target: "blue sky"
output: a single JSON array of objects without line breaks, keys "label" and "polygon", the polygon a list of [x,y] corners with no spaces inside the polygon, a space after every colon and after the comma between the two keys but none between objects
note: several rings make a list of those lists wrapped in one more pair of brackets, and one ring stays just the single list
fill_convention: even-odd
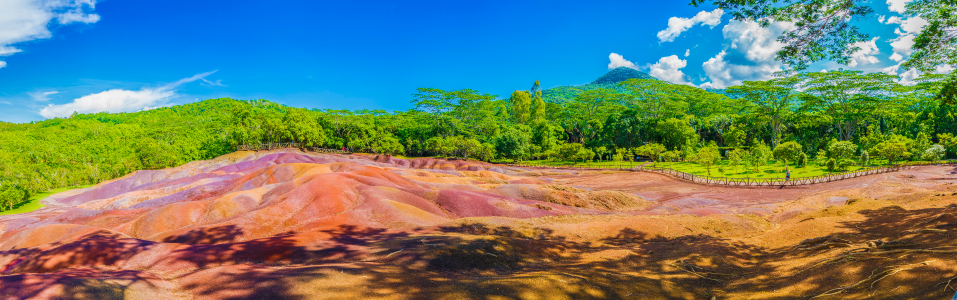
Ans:
[{"label": "blue sky", "polygon": [[[381,1],[261,1],[3,0],[0,8],[0,121],[25,122],[67,115],[72,112],[130,111],[220,97],[269,100],[293,106],[314,108],[406,110],[416,87],[448,89],[469,88],[506,97],[513,91],[528,89],[536,79],[545,87],[588,83],[615,66],[629,66],[673,82],[720,88],[748,80],[765,79],[781,65],[773,61],[776,33],[789,24],[777,24],[768,29],[733,21],[715,7],[686,5],[689,1],[405,1],[401,3]],[[907,0],[871,1],[876,13],[869,19],[855,22],[876,39],[857,54],[854,68],[823,61],[810,70],[845,68],[896,73],[894,55],[904,58],[910,53],[906,37],[919,31],[920,20],[891,18],[902,14],[891,10]]]}]

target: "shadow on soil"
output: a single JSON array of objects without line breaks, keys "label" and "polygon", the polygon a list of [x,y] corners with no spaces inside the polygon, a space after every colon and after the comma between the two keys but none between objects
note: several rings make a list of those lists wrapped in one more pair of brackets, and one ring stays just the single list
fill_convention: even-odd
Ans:
[{"label": "shadow on soil", "polygon": [[[706,299],[749,298],[806,299],[831,291],[834,299],[847,297],[884,299],[907,298],[916,295],[939,297],[949,296],[943,283],[957,274],[954,253],[903,253],[871,255],[882,251],[905,249],[929,249],[955,245],[951,228],[957,228],[957,206],[914,211],[894,206],[858,212],[865,220],[839,224],[847,232],[818,239],[837,246],[819,247],[810,242],[778,249],[768,249],[710,235],[690,235],[666,238],[627,228],[606,239],[588,241],[559,235],[545,228],[519,230],[478,224],[403,232],[345,226],[320,231],[329,238],[303,246],[301,235],[293,232],[262,239],[234,243],[243,233],[240,228],[229,226],[199,229],[163,241],[183,245],[157,260],[151,268],[196,270],[172,278],[197,297],[213,299],[307,299],[319,293],[335,296],[346,292],[330,283],[353,283],[347,295],[354,298],[371,298],[399,294],[408,299],[493,299],[548,298],[595,299]],[[108,300],[133,282],[145,281],[151,273],[107,270],[161,244],[102,233],[94,233],[73,242],[61,244],[47,250],[22,249],[0,252],[0,261],[11,256],[21,258],[3,267],[0,292],[22,298],[34,297],[50,284],[62,284],[69,292]],[[864,280],[861,284],[842,290],[834,290]]]}]

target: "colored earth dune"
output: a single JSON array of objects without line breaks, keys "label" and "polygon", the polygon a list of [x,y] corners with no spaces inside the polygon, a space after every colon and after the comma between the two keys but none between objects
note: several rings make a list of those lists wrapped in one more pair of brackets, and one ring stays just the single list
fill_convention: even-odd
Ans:
[{"label": "colored earth dune", "polygon": [[[44,208],[30,213],[0,216],[0,299],[681,299],[805,299],[813,296],[890,299],[926,295],[939,298],[953,292],[937,284],[957,275],[953,257],[920,252],[904,257],[851,254],[844,260],[829,260],[847,250],[880,254],[878,245],[906,245],[894,249],[944,249],[956,245],[949,226],[957,222],[957,168],[944,166],[927,167],[805,187],[767,188],[737,188],[697,185],[653,173],[526,169],[464,160],[398,159],[389,156],[321,154],[283,150],[268,152],[241,152],[164,170],[139,171],[122,178],[47,197]],[[894,275],[871,279],[872,271]],[[864,279],[867,283],[842,290]]]}]

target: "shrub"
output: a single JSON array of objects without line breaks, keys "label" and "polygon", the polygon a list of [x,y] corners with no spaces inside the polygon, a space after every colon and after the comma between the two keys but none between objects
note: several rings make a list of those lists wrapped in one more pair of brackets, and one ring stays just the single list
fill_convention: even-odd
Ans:
[{"label": "shrub", "polygon": [[946,153],[946,149],[942,145],[934,144],[927,149],[923,154],[923,159],[926,160],[934,161],[942,159]]},{"label": "shrub", "polygon": [[795,142],[791,141],[790,142],[786,142],[779,145],[774,149],[773,153],[776,158],[784,161],[787,167],[788,162],[798,162],[798,161],[803,153],[801,145]]}]

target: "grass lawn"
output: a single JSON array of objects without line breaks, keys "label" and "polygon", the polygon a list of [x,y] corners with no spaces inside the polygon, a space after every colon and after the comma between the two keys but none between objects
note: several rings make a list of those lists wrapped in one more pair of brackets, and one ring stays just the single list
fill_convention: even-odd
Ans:
[{"label": "grass lawn", "polygon": [[[782,163],[771,161],[767,165],[760,167],[757,171],[747,168],[743,165],[735,167],[730,165],[730,161],[722,160],[711,167],[710,176],[715,177],[746,178],[785,178],[785,168]],[[578,167],[582,168],[593,167],[613,167],[617,166],[628,167],[640,166],[646,162],[624,162],[608,161],[583,163],[583,162],[536,160],[519,162],[523,164],[542,166],[567,167]],[[700,164],[684,161],[686,162],[665,162],[648,165],[674,169],[683,172],[698,175],[708,175],[708,170]],[[818,176],[830,174],[825,168],[814,163],[810,163],[804,167],[790,166],[791,178]],[[849,166],[846,171],[854,171],[864,168],[859,166]],[[494,161],[500,163],[510,163],[510,160]],[[874,166],[887,164],[879,162]]]},{"label": "grass lawn", "polygon": [[0,212],[0,215],[7,215],[30,212],[37,210],[44,206],[39,201],[51,195],[70,190],[90,187],[91,185],[84,186],[79,186],[59,188],[46,192],[36,194],[30,197],[28,201],[17,206],[14,206],[15,209],[7,211]]},{"label": "grass lawn", "polygon": [[[735,167],[730,165],[730,161],[723,160],[712,166],[710,173],[710,177],[749,178],[785,178],[786,174],[784,164],[772,161],[767,165],[761,167],[756,171],[753,169],[749,169],[743,165]],[[691,162],[665,162],[655,164],[655,166],[674,169],[679,171],[696,175],[708,175],[707,169],[703,166],[699,164]],[[810,162],[807,166],[803,167],[790,166],[791,174],[792,178],[826,175],[830,173],[823,167]],[[859,166],[849,166],[846,171],[854,171],[864,168]]]}]

